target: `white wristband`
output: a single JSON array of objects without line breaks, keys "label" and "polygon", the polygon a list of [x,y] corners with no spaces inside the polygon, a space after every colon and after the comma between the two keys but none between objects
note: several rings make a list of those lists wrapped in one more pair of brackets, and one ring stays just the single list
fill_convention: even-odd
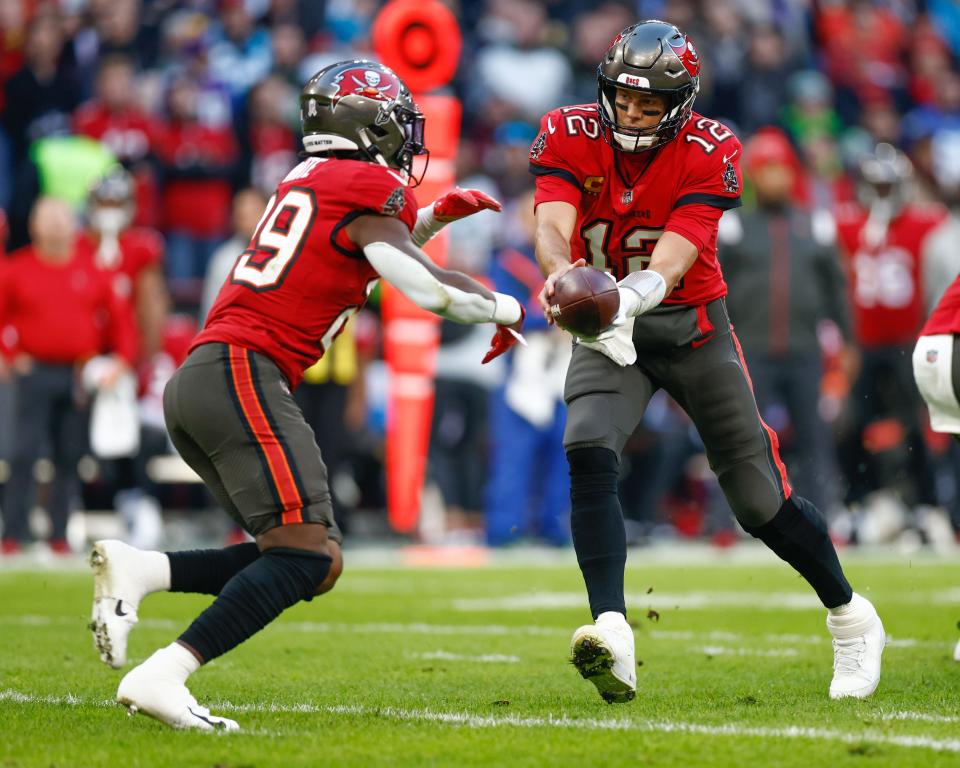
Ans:
[{"label": "white wristband", "polygon": [[522,312],[519,302],[511,296],[494,292],[495,308],[491,320],[498,325],[511,325],[517,322],[521,318]]},{"label": "white wristband", "polygon": [[625,315],[633,317],[641,315],[660,304],[666,295],[666,284],[664,278],[657,272],[650,270],[643,270],[629,274],[617,284],[621,289],[621,302],[627,302],[623,308]]},{"label": "white wristband", "polygon": [[411,234],[411,238],[418,247],[421,247],[443,229],[447,222],[438,221],[434,215],[433,210],[434,204],[432,203],[418,210],[417,221]]}]

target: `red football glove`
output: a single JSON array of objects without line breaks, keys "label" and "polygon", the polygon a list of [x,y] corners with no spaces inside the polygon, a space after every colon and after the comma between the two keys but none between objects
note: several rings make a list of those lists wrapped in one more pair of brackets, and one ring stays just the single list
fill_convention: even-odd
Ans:
[{"label": "red football glove", "polygon": [[433,205],[433,215],[437,221],[446,223],[466,217],[486,209],[497,211],[502,211],[502,203],[478,190],[472,189],[464,189],[457,187],[436,200]]},{"label": "red football glove", "polygon": [[526,342],[521,333],[523,323],[525,316],[525,308],[520,304],[521,316],[519,320],[511,326],[497,325],[497,329],[491,343],[491,347],[482,359],[482,364],[486,364],[507,351],[518,342],[526,347]]}]

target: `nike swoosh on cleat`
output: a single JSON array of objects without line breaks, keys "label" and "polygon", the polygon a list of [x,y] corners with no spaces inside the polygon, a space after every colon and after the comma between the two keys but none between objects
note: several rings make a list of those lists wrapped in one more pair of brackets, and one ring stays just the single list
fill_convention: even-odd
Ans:
[{"label": "nike swoosh on cleat", "polygon": [[222,729],[226,727],[222,721],[215,721],[195,712],[195,711],[188,707],[188,711],[195,717],[205,722],[213,727],[218,729]]},{"label": "nike swoosh on cleat", "polygon": [[130,613],[122,610],[122,600],[118,600],[115,609],[115,613],[117,616],[124,617]]}]

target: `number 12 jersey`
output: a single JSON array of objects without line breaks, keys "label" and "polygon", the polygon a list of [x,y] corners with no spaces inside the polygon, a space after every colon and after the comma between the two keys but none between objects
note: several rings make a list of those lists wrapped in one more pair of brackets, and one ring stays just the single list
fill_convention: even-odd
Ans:
[{"label": "number 12 jersey", "polygon": [[361,215],[380,215],[398,217],[412,232],[417,216],[416,200],[404,177],[394,170],[369,162],[311,157],[292,169],[269,201],[246,250],[239,257],[209,313],[205,327],[195,339],[190,350],[205,343],[224,342],[260,352],[274,361],[294,388],[301,382],[303,370],[319,359],[350,316],[362,306],[379,277],[362,252],[346,235],[345,226]]},{"label": "number 12 jersey", "polygon": [[739,165],[742,148],[736,136],[721,123],[694,113],[675,138],[661,147],[639,153],[627,153],[615,149],[604,139],[594,103],[556,109],[542,117],[540,133],[530,149],[530,171],[536,178],[536,204],[552,201],[570,202],[578,211],[577,225],[571,241],[571,259],[583,258],[594,267],[610,271],[618,280],[648,265],[657,240],[667,231],[675,232],[693,243],[699,251],[697,260],[663,303],[692,305],[703,304],[727,294],[716,254],[718,221],[724,210],[740,206],[741,179]]}]

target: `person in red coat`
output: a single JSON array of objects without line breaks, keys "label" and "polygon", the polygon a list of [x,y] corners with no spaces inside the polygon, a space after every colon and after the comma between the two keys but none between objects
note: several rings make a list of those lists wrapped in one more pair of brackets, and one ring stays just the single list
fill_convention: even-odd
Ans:
[{"label": "person in red coat", "polygon": [[136,358],[136,334],[130,307],[114,292],[110,281],[94,267],[90,252],[77,240],[76,222],[67,203],[51,198],[40,198],[30,216],[31,245],[16,251],[3,265],[0,280],[0,378],[12,379],[17,406],[13,425],[15,440],[3,502],[3,552],[17,552],[30,537],[27,515],[32,505],[33,467],[44,445],[49,445],[56,475],[48,507],[52,525],[51,548],[56,552],[67,553],[66,528],[70,505],[78,490],[77,463],[83,453],[86,409],[76,377],[81,365],[91,357],[105,352],[114,355],[114,363],[101,380],[101,386],[110,386]]}]

